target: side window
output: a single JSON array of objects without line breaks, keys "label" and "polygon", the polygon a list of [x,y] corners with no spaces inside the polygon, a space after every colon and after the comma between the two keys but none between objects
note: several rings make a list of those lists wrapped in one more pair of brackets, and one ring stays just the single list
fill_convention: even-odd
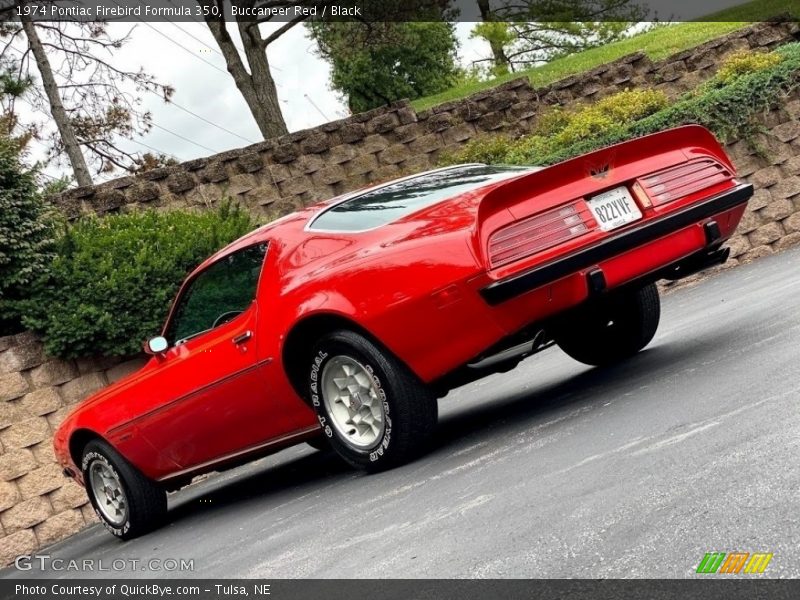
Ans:
[{"label": "side window", "polygon": [[266,244],[260,244],[237,251],[214,263],[194,278],[180,298],[167,332],[167,338],[174,346],[230,321],[247,309],[255,299],[257,285],[266,252]]}]

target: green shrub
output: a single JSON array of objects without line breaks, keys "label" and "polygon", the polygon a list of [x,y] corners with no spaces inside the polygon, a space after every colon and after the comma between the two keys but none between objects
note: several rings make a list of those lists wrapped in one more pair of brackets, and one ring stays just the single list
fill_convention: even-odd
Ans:
[{"label": "green shrub", "polygon": [[551,154],[561,148],[589,139],[605,136],[622,128],[624,124],[654,113],[666,106],[669,101],[663,92],[654,90],[628,90],[607,97],[594,104],[581,106],[571,110],[555,107],[544,109],[531,133],[517,140],[502,135],[484,136],[472,140],[457,152],[440,157],[441,164],[451,164],[467,162],[505,163],[522,164],[529,162],[531,157]]},{"label": "green shrub", "polygon": [[[554,134],[554,146],[559,147],[571,144],[600,135],[604,135],[622,127],[630,122],[655,113],[668,105],[668,99],[662,91],[646,89],[647,90],[628,90],[617,93],[602,99],[594,104],[582,107],[571,113],[565,121],[562,129]],[[538,130],[533,134],[540,134]]]},{"label": "green shrub", "polygon": [[85,218],[67,227],[57,244],[57,254],[47,273],[36,281],[27,300],[22,303],[24,325],[44,336],[46,350],[51,354],[66,358],[93,355],[124,356],[140,352],[142,341],[158,333],[166,317],[171,301],[188,272],[218,249],[254,228],[251,217],[237,207],[225,205],[215,211],[196,213],[182,211],[160,212],[148,211],[97,218]]},{"label": "green shrub", "polygon": [[714,79],[701,86],[693,93],[685,95],[667,108],[630,126],[627,133],[632,136],[642,135],[684,124],[695,123],[703,125],[712,130],[721,141],[726,142],[735,139],[744,139],[756,148],[754,138],[763,128],[758,122],[758,116],[769,111],[800,86],[800,42],[782,46],[774,52],[780,59],[771,67],[740,75],[722,86]]},{"label": "green shrub", "polygon": [[496,164],[504,161],[510,147],[514,142],[510,137],[501,135],[487,135],[478,137],[468,142],[461,148],[457,151],[452,153],[444,152],[439,156],[439,163],[443,165],[465,163],[485,163]]},{"label": "green shrub", "polygon": [[0,336],[20,331],[19,318],[16,302],[35,278],[45,269],[51,258],[50,253],[52,242],[52,225],[44,202],[38,193],[33,174],[22,167],[19,160],[19,144],[5,137],[0,137]]},{"label": "green shrub", "polygon": [[569,124],[570,118],[570,113],[560,105],[545,107],[537,117],[535,128],[536,135],[547,137],[555,135],[561,131]]},{"label": "green shrub", "polygon": [[719,69],[716,75],[716,79],[723,84],[728,84],[740,76],[764,70],[773,67],[784,59],[778,52],[756,52],[749,50],[742,50],[732,54],[725,59]]},{"label": "green shrub", "polygon": [[446,157],[449,163],[459,162],[465,156],[484,162],[515,164],[548,165],[625,140],[687,124],[700,124],[710,129],[723,143],[737,138],[745,140],[757,151],[762,151],[755,140],[762,129],[757,117],[775,107],[788,95],[800,87],[800,42],[783,45],[772,53],[730,59],[727,72],[737,74],[717,76],[671,103],[659,92],[648,90],[623,92],[606,98],[595,104],[570,111],[555,118],[548,115],[546,125],[535,127],[531,134],[515,140],[500,136],[475,138],[462,151]]}]

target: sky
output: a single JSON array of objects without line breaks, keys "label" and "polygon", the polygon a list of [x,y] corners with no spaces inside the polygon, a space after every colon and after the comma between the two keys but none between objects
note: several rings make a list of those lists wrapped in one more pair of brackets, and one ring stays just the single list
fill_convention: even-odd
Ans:
[{"label": "sky", "polygon": [[[225,63],[207,27],[201,22],[109,24],[109,33],[121,36],[133,27],[130,41],[113,55],[113,64],[132,70],[142,67],[160,81],[176,88],[170,105],[154,94],[143,94],[143,107],[152,113],[154,126],[148,134],[134,141],[123,141],[124,148],[141,152],[156,150],[182,161],[248,145],[261,140],[260,133],[231,77],[225,69]],[[297,26],[269,46],[268,53],[284,116],[290,131],[297,131],[348,116],[346,106],[329,86],[329,65],[314,54],[315,46],[303,26]],[[459,23],[456,29],[460,41],[459,58],[465,65],[488,54],[488,47],[479,40],[469,39],[472,23]],[[69,172],[68,165],[51,164],[43,169],[46,176],[55,177]],[[39,159],[42,155],[41,148],[34,143],[31,150],[32,158]],[[47,121],[46,115],[38,115],[39,121]],[[110,178],[124,174],[118,172]]]}]

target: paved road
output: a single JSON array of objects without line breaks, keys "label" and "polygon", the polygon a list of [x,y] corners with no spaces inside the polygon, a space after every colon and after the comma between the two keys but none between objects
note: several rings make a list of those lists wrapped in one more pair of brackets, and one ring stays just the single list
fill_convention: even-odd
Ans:
[{"label": "paved road", "polygon": [[[209,480],[171,497],[171,522],[164,529],[132,542],[120,543],[96,526],[48,550],[53,557],[103,559],[194,558],[195,577],[688,577],[706,551],[766,551],[775,553],[766,576],[800,577],[800,251],[792,251],[723,273],[696,286],[678,290],[665,297],[661,328],[651,347],[624,365],[604,370],[583,367],[554,348],[529,359],[508,375],[497,375],[454,392],[441,402],[441,422],[435,449],[422,460],[384,474],[367,476],[346,469],[331,455],[299,447]],[[135,572],[129,576],[167,575]]]}]

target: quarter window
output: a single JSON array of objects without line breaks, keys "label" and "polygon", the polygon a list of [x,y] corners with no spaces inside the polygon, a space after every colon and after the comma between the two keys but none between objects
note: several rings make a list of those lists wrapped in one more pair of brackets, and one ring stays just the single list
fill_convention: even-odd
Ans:
[{"label": "quarter window", "polygon": [[193,279],[180,298],[167,332],[167,339],[178,345],[200,334],[211,330],[234,319],[251,305],[255,298],[257,285],[266,252],[266,244],[258,244],[233,253],[212,264]]}]

